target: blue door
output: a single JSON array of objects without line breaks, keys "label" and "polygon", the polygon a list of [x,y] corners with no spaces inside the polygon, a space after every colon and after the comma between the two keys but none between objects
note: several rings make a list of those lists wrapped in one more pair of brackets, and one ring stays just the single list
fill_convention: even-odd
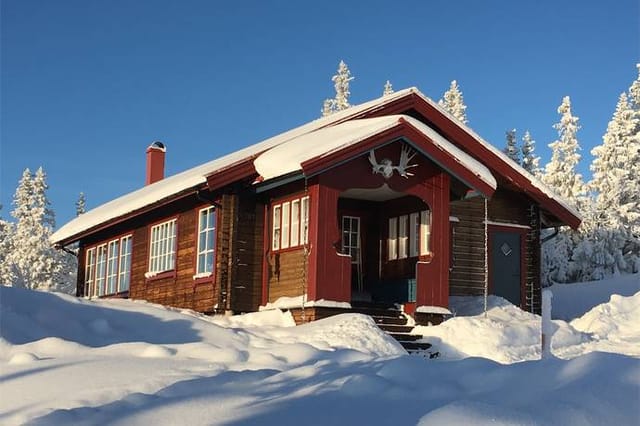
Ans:
[{"label": "blue door", "polygon": [[491,231],[490,263],[491,267],[491,279],[490,286],[493,294],[504,298],[517,306],[521,306],[521,240],[522,236],[520,232],[498,231]]}]

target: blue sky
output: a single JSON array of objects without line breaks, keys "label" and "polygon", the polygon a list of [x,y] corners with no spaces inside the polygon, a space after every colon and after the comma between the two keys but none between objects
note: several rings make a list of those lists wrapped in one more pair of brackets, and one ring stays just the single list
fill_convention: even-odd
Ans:
[{"label": "blue sky", "polygon": [[167,143],[167,174],[176,173],[319,117],[323,99],[334,95],[330,78],[343,58],[356,78],[351,84],[351,103],[359,103],[379,96],[388,78],[396,90],[414,85],[432,99],[439,99],[451,80],[457,79],[464,93],[470,126],[496,146],[503,147],[505,129],[531,130],[544,164],[550,156],[547,144],[557,136],[552,126],[558,119],[556,109],[564,95],[569,95],[582,126],[579,137],[583,150],[582,172],[587,175],[591,148],[599,144],[620,93],[628,88],[637,75],[635,64],[640,61],[640,13],[638,0],[598,1],[461,1],[351,2],[171,1],[3,0],[1,14],[1,97],[0,200],[4,219],[10,215],[12,196],[23,169],[43,166],[49,177],[49,194],[60,225],[72,218],[79,191],[85,192],[89,209],[144,185],[145,149],[155,139]]}]

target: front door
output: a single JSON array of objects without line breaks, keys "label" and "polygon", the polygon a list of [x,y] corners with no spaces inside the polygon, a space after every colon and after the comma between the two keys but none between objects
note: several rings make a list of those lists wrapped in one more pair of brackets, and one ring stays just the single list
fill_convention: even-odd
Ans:
[{"label": "front door", "polygon": [[363,284],[363,271],[362,246],[361,219],[357,216],[344,215],[342,218],[342,253],[351,257],[352,272],[351,277],[352,293],[361,293],[364,291]]},{"label": "front door", "polygon": [[522,269],[521,271],[521,245],[523,236],[521,232],[501,230],[492,230],[490,236],[491,243],[490,246],[490,287],[492,294],[505,298],[516,306],[521,306]]}]

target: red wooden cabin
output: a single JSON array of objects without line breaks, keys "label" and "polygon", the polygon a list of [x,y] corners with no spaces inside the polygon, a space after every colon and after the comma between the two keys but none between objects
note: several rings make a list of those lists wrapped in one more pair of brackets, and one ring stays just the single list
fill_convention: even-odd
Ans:
[{"label": "red wooden cabin", "polygon": [[298,320],[309,320],[349,310],[356,301],[392,302],[400,304],[421,323],[447,312],[449,295],[483,295],[485,288],[532,312],[540,311],[540,229],[547,227],[580,225],[579,215],[533,177],[413,87],[306,124],[242,150],[168,178],[163,178],[165,147],[156,143],[147,149],[147,185],[72,220],[51,237],[58,247],[80,242],[77,295],[91,297],[128,297],[205,312],[250,312],[266,306],[293,310]]}]

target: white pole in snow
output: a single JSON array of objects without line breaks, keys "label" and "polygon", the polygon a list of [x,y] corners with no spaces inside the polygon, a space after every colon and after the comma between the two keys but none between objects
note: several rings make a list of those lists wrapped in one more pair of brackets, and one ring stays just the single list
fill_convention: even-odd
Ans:
[{"label": "white pole in snow", "polygon": [[546,289],[542,291],[542,307],[541,330],[541,342],[542,346],[541,355],[542,359],[552,357],[551,346],[551,340],[554,330],[553,324],[551,320],[552,300],[553,295],[551,290]]},{"label": "white pole in snow", "polygon": [[488,300],[488,287],[489,283],[488,264],[488,258],[489,254],[488,243],[488,200],[485,196],[484,201],[484,292],[483,296],[484,308],[484,314],[487,318]]}]

